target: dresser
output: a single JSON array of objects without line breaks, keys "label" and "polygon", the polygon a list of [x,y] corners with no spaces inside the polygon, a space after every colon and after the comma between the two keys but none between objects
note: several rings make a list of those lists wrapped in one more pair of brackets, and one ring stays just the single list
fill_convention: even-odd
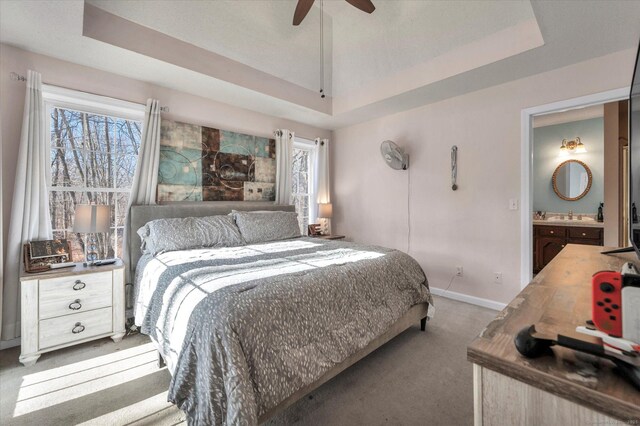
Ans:
[{"label": "dresser", "polygon": [[467,348],[467,359],[473,363],[474,375],[474,417],[476,426],[489,425],[622,425],[640,424],[640,393],[627,381],[614,372],[613,364],[563,347],[554,346],[549,353],[537,358],[526,358],[519,354],[513,342],[514,336],[524,327],[534,324],[541,334],[552,335],[560,334],[589,341],[589,337],[576,333],[575,328],[591,318],[591,276],[601,270],[619,270],[626,261],[640,264],[635,254],[602,255],[602,247],[568,244],[534,279],[480,334]]},{"label": "dresser", "polygon": [[60,269],[35,274],[22,272],[20,277],[21,285],[21,349],[20,362],[26,366],[35,364],[42,353],[101,338],[110,337],[116,342],[120,341],[125,333],[125,308],[124,265],[120,259],[114,265],[87,267],[78,264],[72,268]]}]

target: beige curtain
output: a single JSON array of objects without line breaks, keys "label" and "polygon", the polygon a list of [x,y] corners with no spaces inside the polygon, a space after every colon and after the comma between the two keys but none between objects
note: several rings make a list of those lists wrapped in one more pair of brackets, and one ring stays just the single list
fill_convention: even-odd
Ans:
[{"label": "beige curtain", "polygon": [[293,148],[294,134],[291,130],[282,129],[275,132],[276,142],[276,195],[275,204],[290,205],[292,192],[292,168]]},{"label": "beige curtain", "polygon": [[[314,194],[316,195],[316,200],[310,205],[310,222],[316,222],[320,203],[330,203],[330,183],[329,160],[329,140],[317,138],[315,141],[317,149],[313,171]],[[331,219],[323,219],[325,222],[325,230],[331,231]]]},{"label": "beige curtain", "polygon": [[[1,163],[0,165],[0,332],[2,329],[2,303],[3,299],[2,295],[3,291],[4,275],[4,240],[3,225],[4,221],[3,210],[2,174],[1,169],[2,171]],[[3,156],[2,133],[2,129],[1,116],[0,119],[0,162],[2,161]]]},{"label": "beige curtain", "polygon": [[317,139],[316,142],[318,146],[318,149],[316,157],[315,174],[314,180],[315,184],[315,192],[317,196],[317,203],[330,203],[330,181],[329,158],[329,139]]},{"label": "beige curtain", "polygon": [[[129,199],[129,204],[127,210],[129,213],[131,205],[147,205],[156,204],[157,183],[159,163],[161,122],[160,108],[159,101],[152,99],[148,99],[146,106],[142,132],[141,142]],[[126,282],[131,283],[134,277],[131,276],[131,270],[136,266],[130,264],[129,242],[130,234],[129,235],[130,218],[128,213],[125,220],[125,225],[123,241],[123,259],[128,266],[125,268]],[[133,233],[137,230],[131,230]]]},{"label": "beige curtain", "polygon": [[2,340],[9,340],[20,336],[20,289],[19,276],[22,259],[22,245],[26,242],[32,240],[52,239],[52,233],[47,184],[48,174],[47,162],[50,156],[50,151],[46,137],[44,104],[42,96],[42,82],[40,73],[28,70],[27,85],[16,175],[13,194],[4,272],[2,307]]}]

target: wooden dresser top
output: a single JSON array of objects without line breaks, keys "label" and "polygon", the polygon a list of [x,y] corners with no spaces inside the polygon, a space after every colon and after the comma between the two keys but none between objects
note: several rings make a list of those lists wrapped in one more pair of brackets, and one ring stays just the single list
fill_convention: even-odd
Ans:
[{"label": "wooden dresser top", "polygon": [[467,356],[469,361],[611,416],[626,421],[640,419],[640,393],[624,379],[613,372],[613,365],[606,361],[594,363],[595,357],[579,354],[569,349],[553,346],[554,356],[544,356],[534,359],[525,358],[518,353],[513,342],[515,336],[523,327],[535,324],[538,332],[551,335],[562,334],[586,339],[590,338],[575,332],[576,327],[585,323],[591,316],[591,278],[594,273],[603,270],[619,271],[624,263],[630,261],[640,264],[635,254],[602,255],[603,247],[569,244],[534,279],[480,334],[468,347]]}]

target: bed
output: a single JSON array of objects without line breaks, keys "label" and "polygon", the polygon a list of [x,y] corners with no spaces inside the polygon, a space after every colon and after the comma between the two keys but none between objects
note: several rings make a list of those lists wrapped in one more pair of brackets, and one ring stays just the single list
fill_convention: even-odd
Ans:
[{"label": "bed", "polygon": [[172,375],[167,399],[186,412],[189,424],[257,424],[267,420],[414,324],[421,322],[423,331],[432,301],[425,274],[414,259],[398,251],[380,247],[303,237],[226,247],[188,249],[141,255],[141,241],[135,231],[151,220],[162,218],[202,217],[227,214],[233,210],[293,210],[293,206],[275,206],[271,203],[206,202],[202,203],[131,207],[130,251],[135,279],[135,320],[142,332],[149,335]]}]

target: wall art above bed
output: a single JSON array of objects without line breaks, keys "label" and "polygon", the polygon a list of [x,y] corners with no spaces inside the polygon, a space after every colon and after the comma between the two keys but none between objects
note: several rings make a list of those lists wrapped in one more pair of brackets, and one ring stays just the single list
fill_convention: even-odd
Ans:
[{"label": "wall art above bed", "polygon": [[158,184],[158,201],[275,201],[276,162],[275,157],[275,140],[212,128],[162,119]]}]

